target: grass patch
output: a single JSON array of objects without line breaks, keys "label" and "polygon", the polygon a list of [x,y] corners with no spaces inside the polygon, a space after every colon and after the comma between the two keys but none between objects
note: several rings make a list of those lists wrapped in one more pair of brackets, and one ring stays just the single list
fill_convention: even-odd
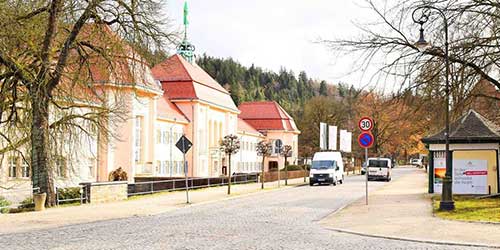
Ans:
[{"label": "grass patch", "polygon": [[500,198],[477,199],[473,197],[467,196],[454,196],[455,204],[455,211],[439,211],[440,196],[433,196],[433,206],[434,214],[439,217],[446,219],[469,221],[492,222],[500,222]]}]

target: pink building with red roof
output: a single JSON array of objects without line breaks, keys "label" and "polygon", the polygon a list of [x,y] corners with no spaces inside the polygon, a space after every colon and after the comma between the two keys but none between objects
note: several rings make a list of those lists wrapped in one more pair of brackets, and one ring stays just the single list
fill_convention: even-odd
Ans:
[{"label": "pink building with red roof", "polygon": [[[289,159],[291,163],[297,160],[297,137],[300,132],[297,128],[291,116],[276,102],[254,102],[242,103],[238,109],[228,91],[189,58],[176,54],[155,66],[151,69],[137,53],[129,46],[125,46],[121,57],[112,62],[114,67],[101,67],[97,60],[90,70],[93,91],[101,95],[102,103],[95,102],[96,107],[103,104],[118,107],[123,117],[114,120],[109,116],[108,129],[113,133],[104,138],[99,130],[93,135],[82,135],[78,140],[86,141],[86,145],[70,146],[58,155],[53,167],[57,171],[56,185],[60,187],[77,185],[81,182],[108,181],[109,173],[120,167],[127,172],[129,182],[133,182],[136,177],[184,177],[183,155],[174,145],[183,134],[192,142],[193,146],[187,155],[188,176],[202,177],[227,175],[228,157],[221,152],[219,143],[224,136],[232,134],[239,135],[241,142],[241,149],[232,159],[233,172],[260,172],[262,159],[255,151],[258,141],[281,139],[285,144],[293,146],[293,155]],[[0,172],[0,184],[18,185],[19,180],[29,186],[29,168],[17,155],[8,155],[1,165],[7,165],[8,175]],[[284,166],[283,158],[274,154],[266,160],[265,169]],[[180,48],[191,48],[185,40]],[[78,96],[78,89],[71,94]]]},{"label": "pink building with red roof", "polygon": [[[155,78],[161,83],[164,93],[163,98],[169,102],[170,111],[186,118],[188,122],[183,129],[183,133],[194,145],[187,155],[189,175],[198,177],[227,175],[226,168],[228,164],[226,156],[219,149],[219,143],[224,136],[231,134],[239,134],[241,141],[241,148],[239,153],[232,157],[232,165],[235,172],[259,172],[261,168],[261,157],[257,155],[256,150],[257,143],[262,140],[272,140],[281,139],[285,144],[293,147],[293,155],[289,159],[290,164],[296,162],[297,157],[298,139],[299,132],[292,117],[276,102],[254,102],[242,103],[238,109],[231,98],[230,93],[195,63],[190,63],[182,56],[177,54],[172,56],[154,67],[152,71]],[[266,168],[271,163],[271,168],[284,167],[283,157],[274,154],[266,160]]]},{"label": "pink building with red roof", "polygon": [[[245,102],[240,104],[239,108],[241,112],[239,117],[266,137],[266,140],[273,142],[278,139],[282,140],[283,144],[292,146],[292,156],[288,158],[289,163],[293,164],[296,163],[298,156],[298,136],[300,133],[292,117],[275,101],[259,101],[257,102]],[[284,167],[284,158],[278,155],[276,149],[273,147],[273,154],[269,157],[267,157],[265,164],[265,170],[280,168]]]},{"label": "pink building with red roof", "polygon": [[[219,142],[225,135],[237,133],[238,115],[239,111],[230,96],[229,92],[218,83],[197,65],[189,62],[181,56],[177,54],[172,56],[163,62],[155,66],[152,70],[155,77],[162,85],[164,92],[164,98],[168,99],[189,121],[184,130],[184,134],[194,145],[187,155],[188,167],[190,176],[218,176],[224,173],[223,167],[227,166],[226,157],[219,151]],[[233,162],[233,167],[236,163],[237,162]]]},{"label": "pink building with red roof", "polygon": [[[154,146],[153,157],[144,164],[138,164],[134,176],[155,176],[174,177],[183,175],[180,151],[173,146],[183,133],[193,144],[187,155],[188,175],[199,177],[218,176],[227,174],[228,158],[221,152],[219,143],[225,135],[236,134],[240,136],[241,144],[240,152],[231,158],[234,172],[261,172],[261,157],[256,154],[256,146],[259,141],[281,139],[285,145],[291,145],[294,152],[289,162],[295,162],[297,157],[297,139],[299,132],[291,116],[280,106],[275,102],[260,102],[244,103],[238,109],[227,90],[194,62],[194,47],[189,43],[186,32],[183,41],[178,47],[178,54],[172,56],[153,67],[151,71],[155,79],[161,86],[163,93],[155,102],[155,124],[153,130],[148,132],[149,137],[152,132],[156,136],[153,144],[151,140],[134,140],[134,152],[152,146],[140,144],[145,141]],[[284,166],[281,158],[274,154],[268,161],[274,166]],[[139,126],[141,117],[136,117],[135,130],[144,131]]]}]

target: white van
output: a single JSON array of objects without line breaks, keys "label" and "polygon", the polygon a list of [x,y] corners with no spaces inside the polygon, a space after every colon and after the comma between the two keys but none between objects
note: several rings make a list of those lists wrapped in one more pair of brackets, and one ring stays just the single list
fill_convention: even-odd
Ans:
[{"label": "white van", "polygon": [[344,167],[341,152],[318,152],[314,154],[314,155],[310,171],[309,181],[310,187],[316,183],[326,183],[335,185],[338,183],[342,184],[344,179]]},{"label": "white van", "polygon": [[381,180],[390,181],[391,179],[391,175],[392,161],[388,158],[368,158],[368,180]]}]

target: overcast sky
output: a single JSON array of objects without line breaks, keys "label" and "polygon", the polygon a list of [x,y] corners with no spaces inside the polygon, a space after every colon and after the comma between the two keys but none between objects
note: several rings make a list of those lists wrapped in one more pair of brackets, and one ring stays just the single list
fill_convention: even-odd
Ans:
[{"label": "overcast sky", "polygon": [[[348,74],[351,70],[352,58],[343,57],[338,58],[322,44],[317,43],[318,39],[346,38],[354,36],[360,32],[352,22],[364,22],[368,20],[367,16],[373,16],[372,12],[362,7],[365,3],[361,0],[254,0],[248,1],[240,0],[189,0],[189,39],[196,47],[196,52],[199,56],[204,53],[217,57],[231,57],[247,67],[253,63],[257,66],[276,71],[283,67],[292,70],[296,73],[302,70],[306,71],[310,77],[328,81],[332,83],[345,82],[359,87],[368,83],[368,77],[361,77],[361,73]],[[173,22],[174,26],[180,29],[182,25],[183,9],[184,0],[170,0],[167,7],[169,15]]]}]

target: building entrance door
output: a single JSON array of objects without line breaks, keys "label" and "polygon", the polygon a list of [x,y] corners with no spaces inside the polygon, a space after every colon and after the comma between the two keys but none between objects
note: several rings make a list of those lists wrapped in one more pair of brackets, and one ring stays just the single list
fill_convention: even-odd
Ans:
[{"label": "building entrance door", "polygon": [[273,171],[278,169],[278,162],[276,161],[270,161],[269,164],[269,171]]}]

